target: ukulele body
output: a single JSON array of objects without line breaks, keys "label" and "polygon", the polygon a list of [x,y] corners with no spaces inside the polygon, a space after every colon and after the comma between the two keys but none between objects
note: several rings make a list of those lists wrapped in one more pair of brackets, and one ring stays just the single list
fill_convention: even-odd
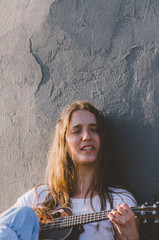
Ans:
[{"label": "ukulele body", "polygon": [[[59,209],[52,215],[56,217],[54,217],[54,221],[52,222],[51,227],[49,227],[47,226],[51,224],[49,222],[41,225],[39,233],[39,240],[66,240],[64,239],[71,240],[77,240],[80,233],[84,231],[83,230],[82,225],[79,229],[79,225],[78,227],[60,227],[60,221],[62,224],[63,218],[73,215],[71,214],[73,214],[71,209],[67,207],[63,207]],[[44,227],[45,224],[45,229]]]}]

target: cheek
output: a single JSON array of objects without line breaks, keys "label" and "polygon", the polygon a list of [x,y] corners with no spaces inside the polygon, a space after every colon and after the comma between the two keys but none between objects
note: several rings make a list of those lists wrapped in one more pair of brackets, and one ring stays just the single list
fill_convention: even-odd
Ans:
[{"label": "cheek", "polygon": [[67,144],[69,148],[70,149],[77,148],[79,142],[77,137],[71,135],[71,137],[70,135],[67,139]]}]

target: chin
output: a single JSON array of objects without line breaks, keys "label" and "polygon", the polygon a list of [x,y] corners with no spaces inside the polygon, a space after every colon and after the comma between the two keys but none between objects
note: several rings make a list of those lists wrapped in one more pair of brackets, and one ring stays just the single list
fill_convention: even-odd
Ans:
[{"label": "chin", "polygon": [[82,163],[86,165],[92,164],[95,164],[96,160],[94,159],[89,159],[81,161],[81,165]]}]

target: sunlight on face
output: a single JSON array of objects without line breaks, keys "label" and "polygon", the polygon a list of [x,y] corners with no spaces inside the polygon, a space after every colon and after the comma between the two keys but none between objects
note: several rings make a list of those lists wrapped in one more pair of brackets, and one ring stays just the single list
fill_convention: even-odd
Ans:
[{"label": "sunlight on face", "polygon": [[95,162],[98,156],[98,154],[100,147],[100,138],[98,130],[98,127],[95,115],[92,113],[88,111],[84,110],[80,110],[73,112],[68,131],[66,137],[66,142],[70,158],[78,165],[82,164],[91,164]]}]

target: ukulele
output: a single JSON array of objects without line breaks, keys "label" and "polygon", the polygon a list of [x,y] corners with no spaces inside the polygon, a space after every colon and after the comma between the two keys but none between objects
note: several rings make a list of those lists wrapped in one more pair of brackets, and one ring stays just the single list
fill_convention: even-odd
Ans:
[{"label": "ukulele", "polygon": [[[57,211],[52,211],[51,214],[54,218],[49,221],[44,223],[40,223],[39,239],[42,240],[42,239],[49,240],[61,240],[70,239],[72,232],[77,231],[82,229],[81,226],[88,223],[100,221],[108,219],[108,214],[112,211],[110,210],[104,210],[97,212],[90,213],[79,215],[73,215],[73,213],[71,209],[67,207],[63,207],[56,210]],[[144,219],[143,223],[147,223],[147,218],[153,218],[156,220],[153,222],[157,223],[159,222],[158,218],[159,214],[159,201],[151,206],[142,204],[141,206],[133,207],[131,208],[133,211],[136,217],[138,217]],[[74,238],[71,239],[75,239],[75,236]]]}]

